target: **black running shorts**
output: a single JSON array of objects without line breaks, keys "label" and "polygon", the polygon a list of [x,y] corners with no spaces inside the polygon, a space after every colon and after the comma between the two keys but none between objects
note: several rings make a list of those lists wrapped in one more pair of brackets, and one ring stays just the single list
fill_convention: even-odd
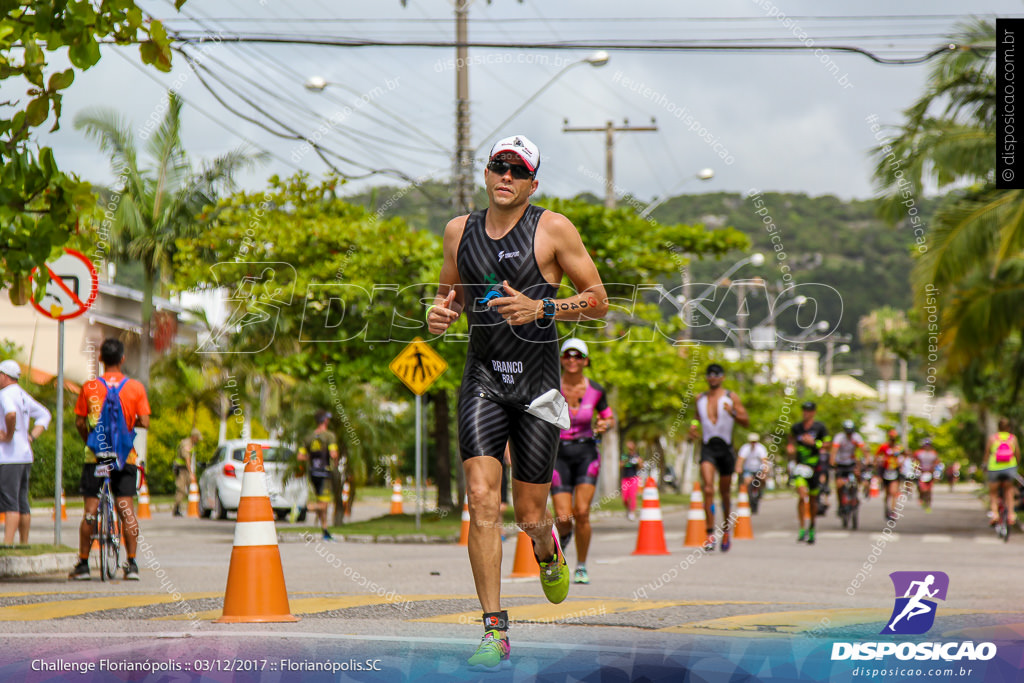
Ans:
[{"label": "black running shorts", "polygon": [[736,457],[730,444],[729,444],[719,437],[713,437],[707,442],[702,444],[700,463],[709,462],[714,464],[718,472],[722,476],[732,475],[735,471],[736,461]]},{"label": "black running shorts", "polygon": [[502,405],[474,390],[464,385],[459,401],[458,412],[460,454],[463,461],[473,457],[490,456],[502,463],[506,442],[510,443],[512,478],[527,483],[546,484],[551,482],[559,434],[559,427],[511,406]]},{"label": "black running shorts", "polygon": [[582,484],[596,485],[600,466],[600,456],[595,442],[591,439],[582,442],[574,441],[560,441],[552,481],[551,494],[572,493],[575,487]]}]

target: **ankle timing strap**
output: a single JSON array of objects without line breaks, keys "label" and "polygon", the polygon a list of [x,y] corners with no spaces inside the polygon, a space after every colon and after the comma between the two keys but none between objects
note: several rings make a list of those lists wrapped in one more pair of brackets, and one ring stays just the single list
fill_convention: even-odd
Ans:
[{"label": "ankle timing strap", "polygon": [[504,632],[508,630],[508,612],[504,610],[499,612],[483,614],[483,623],[485,631],[490,630],[498,630]]}]

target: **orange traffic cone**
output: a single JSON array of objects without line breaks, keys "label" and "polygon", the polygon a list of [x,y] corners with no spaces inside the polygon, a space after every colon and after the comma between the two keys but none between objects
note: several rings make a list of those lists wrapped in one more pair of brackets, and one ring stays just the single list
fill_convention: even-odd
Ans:
[{"label": "orange traffic cone", "polygon": [[189,487],[188,500],[187,517],[194,518],[199,518],[199,493],[197,483],[193,475],[190,481]]},{"label": "orange traffic cone", "polygon": [[391,499],[390,515],[403,514],[402,488],[400,481],[395,480],[393,487],[393,491]]},{"label": "orange traffic cone", "polygon": [[513,578],[536,577],[540,575],[540,566],[534,554],[532,541],[526,533],[520,530],[518,534],[512,572],[509,576]]},{"label": "orange traffic cone", "polygon": [[869,490],[869,498],[875,498],[879,497],[880,493],[880,483],[878,477],[872,477],[870,481]]},{"label": "orange traffic cone", "polygon": [[215,623],[283,622],[299,621],[290,613],[274,519],[274,513],[270,503],[262,457],[262,447],[257,444],[248,444],[246,452],[246,466],[244,472],[222,615]]},{"label": "orange traffic cone", "polygon": [[734,539],[754,539],[752,528],[751,517],[751,512],[746,484],[741,484],[738,497],[738,508],[736,521],[732,537]]},{"label": "orange traffic cone", "polygon": [[648,477],[643,492],[643,497],[636,548],[632,554],[637,555],[661,555],[670,554],[665,541],[664,529],[656,482],[653,477]]},{"label": "orange traffic cone", "polygon": [[683,547],[701,547],[705,544],[707,533],[706,528],[706,517],[701,482],[695,480],[691,496],[686,535]]},{"label": "orange traffic cone", "polygon": [[458,545],[463,546],[468,546],[468,539],[470,527],[470,518],[468,506],[468,494],[464,500],[461,523],[460,537]]},{"label": "orange traffic cone", "polygon": [[[65,495],[63,489],[61,491],[60,500],[61,520],[64,521],[68,520],[66,509],[66,502]],[[54,511],[51,515],[51,519],[55,519],[56,513],[56,507]],[[3,517],[4,516],[0,515],[0,521],[3,521]]]},{"label": "orange traffic cone", "polygon": [[144,477],[138,493],[138,509],[135,516],[139,519],[148,520],[152,518],[150,507],[150,500],[148,488]]}]

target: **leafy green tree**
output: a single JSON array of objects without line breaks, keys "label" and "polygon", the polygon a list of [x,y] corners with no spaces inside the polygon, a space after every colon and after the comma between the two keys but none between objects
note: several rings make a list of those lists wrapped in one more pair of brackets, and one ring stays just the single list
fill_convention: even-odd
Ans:
[{"label": "leafy green tree", "polygon": [[218,190],[232,188],[234,173],[265,158],[265,154],[251,155],[239,148],[208,162],[196,173],[181,141],[181,101],[170,91],[164,119],[146,139],[145,152],[149,155],[150,166],[140,166],[138,145],[129,122],[107,108],[84,112],[76,117],[75,126],[97,141],[102,151],[108,154],[114,171],[121,178],[120,200],[114,213],[111,240],[113,250],[118,256],[140,262],[144,273],[139,379],[145,384],[149,383],[153,306],[153,297],[164,278],[168,278],[179,238],[198,235],[202,228],[196,217],[205,207],[214,203]]},{"label": "leafy green tree", "polygon": [[[112,42],[120,45],[139,44],[142,61],[166,72],[170,70],[171,51],[162,22],[147,20],[134,0],[107,0],[103,3],[2,0],[0,6],[0,78],[14,91],[14,79],[23,79],[27,86],[23,97],[0,102],[0,241],[5,246],[0,259],[0,288],[12,285],[11,298],[16,303],[25,303],[29,295],[27,277],[33,268],[42,267],[54,249],[63,245],[76,227],[79,213],[93,203],[87,184],[59,170],[49,147],[33,150],[33,132],[53,117],[51,131],[59,129],[63,91],[73,84],[76,73],[92,68],[100,59],[100,42]],[[70,63],[69,67],[59,71],[51,62]],[[44,276],[36,293],[42,296]],[[184,0],[175,0],[176,8],[184,4]],[[48,58],[48,54],[57,53],[57,59]]]}]

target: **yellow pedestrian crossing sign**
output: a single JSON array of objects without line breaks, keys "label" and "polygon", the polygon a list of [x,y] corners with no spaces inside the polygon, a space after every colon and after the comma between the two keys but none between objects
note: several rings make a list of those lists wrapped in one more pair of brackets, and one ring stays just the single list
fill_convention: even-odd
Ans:
[{"label": "yellow pedestrian crossing sign", "polygon": [[447,362],[419,337],[415,337],[394,359],[389,366],[393,373],[411,390],[417,395],[423,395],[427,390],[448,367]]}]

